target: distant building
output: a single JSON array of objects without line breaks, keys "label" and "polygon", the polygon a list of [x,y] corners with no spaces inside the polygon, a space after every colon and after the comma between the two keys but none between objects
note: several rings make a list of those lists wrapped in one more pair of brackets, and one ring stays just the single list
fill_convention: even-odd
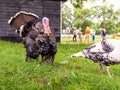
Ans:
[{"label": "distant building", "polygon": [[60,42],[60,32],[61,26],[60,28],[61,24],[61,18],[60,13],[61,15],[61,2],[66,1],[68,0],[0,0],[0,13],[1,11],[0,16],[0,39],[2,40],[15,41],[20,42],[22,39],[21,38],[13,29],[8,23],[8,21],[10,18],[10,17],[14,16],[17,12],[22,11],[34,13],[40,17],[40,19],[45,16],[49,18],[50,20],[50,27],[54,29],[55,31],[55,35],[57,39],[58,42]]}]

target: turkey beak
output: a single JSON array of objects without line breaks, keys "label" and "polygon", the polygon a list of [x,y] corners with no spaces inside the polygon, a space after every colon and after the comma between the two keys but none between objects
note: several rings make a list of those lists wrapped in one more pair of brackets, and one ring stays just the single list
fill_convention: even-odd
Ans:
[{"label": "turkey beak", "polygon": [[71,54],[71,58],[80,57],[85,57],[85,55],[81,52],[77,52],[79,53],[76,53],[72,55]]},{"label": "turkey beak", "polygon": [[71,58],[75,58],[75,56],[73,55],[71,55]]}]

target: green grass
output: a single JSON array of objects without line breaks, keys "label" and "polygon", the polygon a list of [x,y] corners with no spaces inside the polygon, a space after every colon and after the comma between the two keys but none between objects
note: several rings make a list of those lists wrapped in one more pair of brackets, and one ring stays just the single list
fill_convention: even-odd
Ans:
[{"label": "green grass", "polygon": [[41,62],[41,57],[39,57],[39,62],[35,61],[37,60],[28,61],[30,62],[25,62],[25,51],[24,47],[22,43],[13,43],[4,41],[0,41],[0,90],[120,90],[120,74],[119,69],[120,71],[120,65],[117,65],[111,66],[110,70],[113,76],[113,78],[112,79],[108,78],[108,76],[106,72],[104,72],[104,75],[100,75],[98,71],[99,69],[99,64],[93,62],[87,59],[81,58],[70,58],[70,55],[84,49],[86,47],[90,45],[91,44],[63,44],[57,43],[58,51],[55,57],[55,60],[53,66],[52,66],[48,64],[39,64],[40,60]]},{"label": "green grass", "polygon": [[[79,42],[79,38],[77,36],[77,42],[73,42],[72,39],[73,39],[73,35],[65,35],[67,36],[62,36],[61,40],[62,42],[62,44],[72,44],[70,43],[74,44],[78,44]],[[96,35],[95,42],[95,43],[101,41],[102,39],[100,35]],[[108,39],[112,39],[112,35],[107,35],[106,38]],[[92,43],[92,40],[90,36],[89,43]],[[85,43],[84,37],[82,40],[83,42],[81,43]]]}]

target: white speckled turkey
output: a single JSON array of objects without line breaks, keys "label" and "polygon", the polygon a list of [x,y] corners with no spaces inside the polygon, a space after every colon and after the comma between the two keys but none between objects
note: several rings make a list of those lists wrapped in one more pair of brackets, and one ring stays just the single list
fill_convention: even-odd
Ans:
[{"label": "white speckled turkey", "polygon": [[87,48],[86,48],[82,51],[79,52],[72,55],[71,54],[72,59],[74,57],[82,57],[87,58],[95,62],[101,63],[100,64],[101,68],[100,69],[100,73],[104,72],[103,71],[103,69],[102,65],[105,65],[106,67],[107,72],[109,77],[111,78],[112,77],[109,71],[109,66],[111,65],[120,63],[120,41],[118,40],[104,40],[106,39],[103,40],[100,42],[92,45]]}]

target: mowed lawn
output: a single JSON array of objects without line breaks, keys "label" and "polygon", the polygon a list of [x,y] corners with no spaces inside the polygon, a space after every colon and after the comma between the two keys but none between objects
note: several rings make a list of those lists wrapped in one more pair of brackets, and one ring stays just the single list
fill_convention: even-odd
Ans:
[{"label": "mowed lawn", "polygon": [[[62,44],[79,44],[80,42],[79,38],[78,37],[77,35],[77,42],[73,42],[73,35],[72,34],[68,35],[63,35],[65,34],[61,35],[62,36],[61,40]],[[96,35],[95,38],[95,43],[101,41],[102,39],[100,35]],[[106,38],[109,39],[113,39],[113,35],[107,35]],[[90,35],[89,42],[87,43],[92,44],[92,39]],[[85,36],[83,34],[82,43],[85,43],[85,39],[84,38]],[[120,39],[119,37],[116,37],[116,39]]]},{"label": "mowed lawn", "polygon": [[100,75],[99,72],[99,64],[97,63],[95,63],[90,60],[83,58],[80,57],[76,58],[70,58],[70,55],[74,53],[78,52],[82,50],[86,47],[90,45],[91,45],[91,43],[87,44],[63,44],[57,43],[58,52],[56,54],[54,63],[52,66],[48,64],[39,64],[40,60],[41,62],[41,57],[39,57],[39,62],[35,61],[37,60],[32,60],[28,62],[25,61],[25,49],[22,43],[15,43],[3,41],[0,41],[0,90],[120,90],[120,65],[112,65],[110,68],[113,78],[108,78],[106,71],[105,71],[103,75]]}]

